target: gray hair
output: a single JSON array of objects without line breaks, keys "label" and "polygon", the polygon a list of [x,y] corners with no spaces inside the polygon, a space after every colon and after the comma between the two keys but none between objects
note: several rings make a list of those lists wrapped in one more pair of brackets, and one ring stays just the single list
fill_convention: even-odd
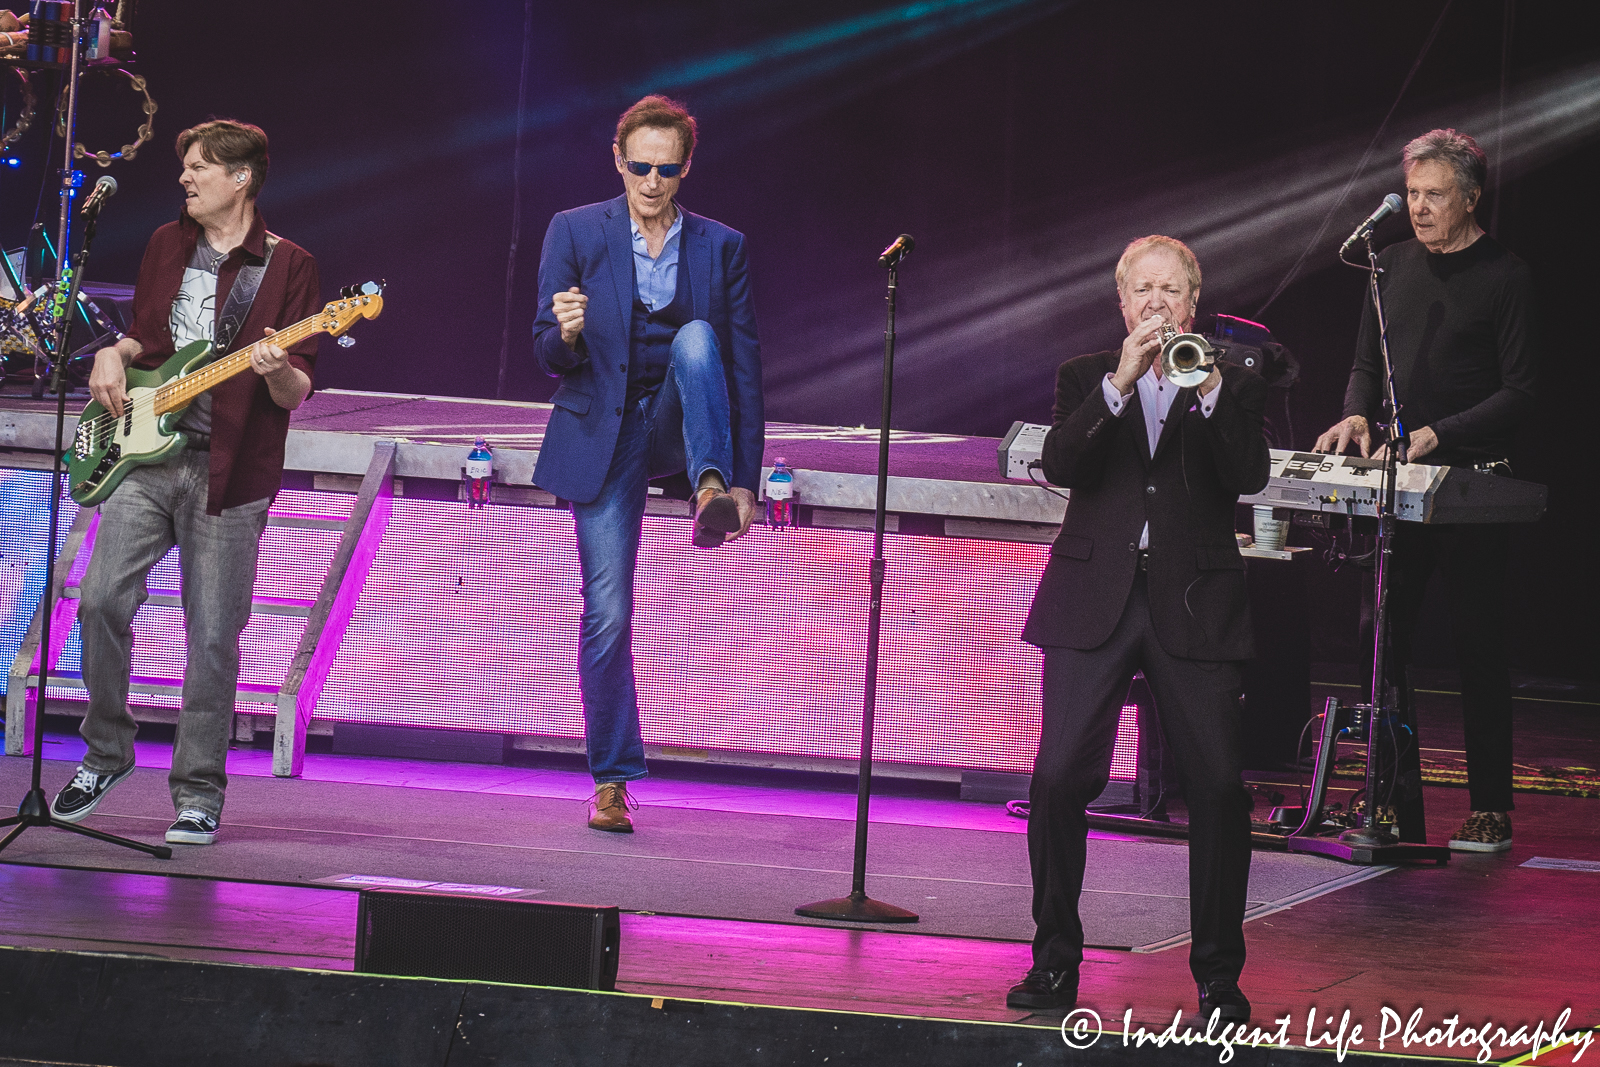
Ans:
[{"label": "gray hair", "polygon": [[1450,128],[1431,130],[1408,143],[1402,152],[1403,170],[1407,176],[1416,164],[1426,162],[1440,162],[1446,164],[1455,174],[1458,187],[1464,197],[1483,189],[1487,172],[1487,156],[1471,136]]},{"label": "gray hair", "polygon": [[1115,281],[1119,292],[1123,286],[1132,263],[1144,252],[1160,248],[1174,252],[1181,261],[1191,293],[1200,289],[1202,277],[1197,258],[1187,245],[1177,239],[1160,235],[1151,235],[1131,241],[1120,258],[1115,270]]}]

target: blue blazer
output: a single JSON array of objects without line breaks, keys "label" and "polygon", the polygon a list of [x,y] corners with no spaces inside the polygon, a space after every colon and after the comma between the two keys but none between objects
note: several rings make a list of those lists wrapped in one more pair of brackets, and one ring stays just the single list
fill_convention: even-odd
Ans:
[{"label": "blue blazer", "polygon": [[[612,200],[556,213],[545,236],[539,271],[539,312],[533,327],[536,359],[546,372],[561,379],[534,473],[534,483],[563,499],[587,504],[598,497],[615,451],[626,394],[635,285],[631,229],[625,195]],[[726,375],[732,420],[733,485],[756,490],[764,446],[764,417],[760,355],[743,235],[715,221],[684,211],[678,269],[690,271],[694,318],[707,321],[715,331]],[[588,298],[584,327],[574,351],[562,342],[553,311],[553,295],[576,285]]]}]

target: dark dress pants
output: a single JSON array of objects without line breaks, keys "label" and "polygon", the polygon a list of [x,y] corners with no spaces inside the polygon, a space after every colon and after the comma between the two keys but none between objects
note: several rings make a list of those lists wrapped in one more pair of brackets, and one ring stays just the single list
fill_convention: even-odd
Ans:
[{"label": "dark dress pants", "polygon": [[[1390,596],[1390,640],[1385,672],[1395,692],[1404,723],[1416,723],[1407,669],[1430,578],[1437,571],[1443,583],[1460,680],[1470,803],[1472,811],[1512,811],[1512,704],[1506,638],[1509,527],[1497,524],[1429,525],[1405,521],[1396,525]],[[1419,744],[1402,743],[1398,768],[1405,779],[1397,805],[1402,840],[1422,842]],[[1370,650],[1371,595],[1363,602],[1363,638]]]},{"label": "dark dress pants", "polygon": [[1031,785],[1028,836],[1033,885],[1034,966],[1075,970],[1081,961],[1084,936],[1077,906],[1084,879],[1088,827],[1085,809],[1107,785],[1119,711],[1133,674],[1142,669],[1151,690],[1189,807],[1189,878],[1192,943],[1189,963],[1196,981],[1239,977],[1246,956],[1242,928],[1251,855],[1249,796],[1243,785],[1240,734],[1241,665],[1176,658],[1162,650],[1151,623],[1145,574],[1138,573],[1116,630],[1097,649],[1044,648],[1042,734]]}]

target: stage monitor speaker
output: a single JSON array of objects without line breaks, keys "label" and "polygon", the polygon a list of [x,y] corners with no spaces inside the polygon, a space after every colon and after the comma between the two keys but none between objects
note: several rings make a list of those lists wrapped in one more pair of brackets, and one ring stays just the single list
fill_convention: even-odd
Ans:
[{"label": "stage monitor speaker", "polygon": [[595,907],[535,901],[373,888],[360,892],[355,970],[362,973],[500,982],[613,991],[617,974],[620,937],[619,910],[615,907]]}]

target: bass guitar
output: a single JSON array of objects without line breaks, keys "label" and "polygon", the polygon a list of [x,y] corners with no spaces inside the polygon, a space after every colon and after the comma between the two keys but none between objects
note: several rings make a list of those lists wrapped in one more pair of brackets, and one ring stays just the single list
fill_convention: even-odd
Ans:
[{"label": "bass guitar", "polygon": [[[187,435],[174,428],[192,400],[238,374],[250,370],[250,351],[254,342],[213,361],[211,342],[197,340],[181,349],[155,370],[127,370],[127,395],[120,418],[96,401],[90,401],[81,415],[65,458],[71,497],[82,507],[103,503],[134,467],[162,463],[187,445]],[[272,334],[271,343],[286,348],[323,332],[350,343],[343,335],[358,321],[377,317],[383,306],[382,285],[369,282],[343,289],[339,299],[327,303],[321,311]]]}]

